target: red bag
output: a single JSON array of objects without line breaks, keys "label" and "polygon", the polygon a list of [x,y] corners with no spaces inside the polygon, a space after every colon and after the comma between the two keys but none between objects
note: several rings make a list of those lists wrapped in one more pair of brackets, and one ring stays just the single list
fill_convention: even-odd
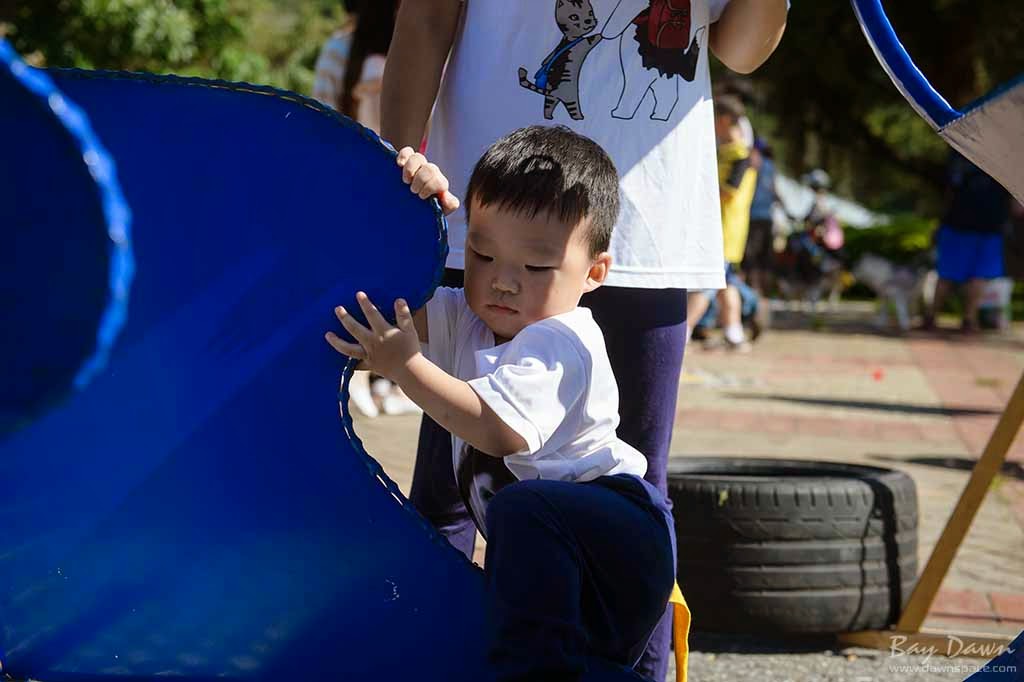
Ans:
[{"label": "red bag", "polygon": [[684,50],[688,49],[690,42],[691,19],[690,0],[652,0],[649,11],[648,20],[648,38],[651,44],[660,49],[677,49]]}]

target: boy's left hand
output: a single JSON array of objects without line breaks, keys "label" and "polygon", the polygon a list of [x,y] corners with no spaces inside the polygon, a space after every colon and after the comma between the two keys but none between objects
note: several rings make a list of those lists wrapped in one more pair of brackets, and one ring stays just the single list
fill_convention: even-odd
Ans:
[{"label": "boy's left hand", "polygon": [[346,342],[332,332],[328,332],[325,337],[329,344],[338,352],[353,358],[361,359],[376,373],[401,385],[401,376],[408,361],[421,353],[420,341],[414,324],[411,310],[404,299],[397,299],[394,304],[397,326],[393,326],[384,318],[365,293],[358,291],[356,298],[370,325],[369,329],[361,324],[341,306],[335,309],[336,315],[345,329],[351,333],[358,343],[354,344]]}]

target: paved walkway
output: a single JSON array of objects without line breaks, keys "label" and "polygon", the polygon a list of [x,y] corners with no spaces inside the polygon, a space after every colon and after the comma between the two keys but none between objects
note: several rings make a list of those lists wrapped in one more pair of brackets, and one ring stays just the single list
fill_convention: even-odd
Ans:
[{"label": "paved walkway", "polygon": [[[854,305],[814,321],[796,314],[776,316],[778,328],[765,335],[749,356],[704,350],[697,345],[688,350],[671,455],[761,456],[833,460],[891,467],[906,471],[917,483],[920,507],[920,568],[924,565],[1000,413],[1024,368],[1024,326],[1010,334],[966,339],[955,333],[898,338],[876,334],[866,325],[867,311]],[[1002,476],[995,482],[951,568],[926,625],[962,631],[1017,633],[1024,628],[1024,439],[1016,440]],[[411,478],[418,417],[388,417],[356,421],[357,433],[405,491]]]},{"label": "paved walkway", "polygon": [[[1024,370],[1024,333],[966,339],[955,333],[894,338],[872,333],[858,314],[837,315],[815,331],[803,331],[804,321],[785,317],[778,322],[795,329],[772,331],[747,357],[691,347],[682,384],[673,455],[696,454],[770,456],[846,461],[902,469],[912,476],[917,484],[920,508],[920,569],[924,566],[1004,406]],[[1015,441],[1002,475],[995,481],[945,580],[926,625],[1018,633],[1024,626],[1024,436]]]}]

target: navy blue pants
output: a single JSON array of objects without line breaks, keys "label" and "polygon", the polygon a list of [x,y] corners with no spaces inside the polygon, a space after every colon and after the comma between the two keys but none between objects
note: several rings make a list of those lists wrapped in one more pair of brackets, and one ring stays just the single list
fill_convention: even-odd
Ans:
[{"label": "navy blue pants", "polygon": [[[663,493],[667,493],[666,478],[667,464],[686,338],[686,289],[641,289],[603,286],[584,296],[580,304],[589,307],[604,336],[612,369],[618,384],[620,399],[620,424],[617,435],[644,454],[649,462],[645,479]],[[450,435],[424,414],[421,425],[410,498],[415,507],[460,551],[472,557],[476,528],[460,496],[454,477]],[[662,682],[666,675],[671,643],[671,609],[667,608],[636,670],[645,677]],[[442,286],[462,287],[462,271],[446,270]]]},{"label": "navy blue pants", "polygon": [[[623,475],[602,477],[587,483],[540,480],[519,481],[501,489],[489,503],[486,516],[487,542],[485,566],[490,622],[494,624],[490,656],[499,682],[525,682],[636,678],[628,671],[640,657],[653,630],[661,618],[674,583],[674,557],[669,514],[662,495],[636,477]],[[619,677],[597,676],[596,666],[619,666]]]}]

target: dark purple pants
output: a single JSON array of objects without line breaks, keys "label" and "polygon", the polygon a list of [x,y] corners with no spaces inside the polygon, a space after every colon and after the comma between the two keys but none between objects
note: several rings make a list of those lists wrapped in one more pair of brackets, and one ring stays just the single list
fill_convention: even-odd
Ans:
[{"label": "dark purple pants", "polygon": [[486,576],[492,640],[489,655],[498,682],[591,682],[596,667],[619,668],[617,680],[637,680],[629,671],[644,651],[652,631],[662,615],[675,579],[671,522],[662,495],[645,482],[631,475],[603,476],[586,483],[546,480],[520,480],[504,487],[491,499],[486,516],[487,539]]},{"label": "dark purple pants", "polygon": [[[648,461],[646,479],[664,494],[667,490],[666,479],[667,462],[676,409],[677,395],[686,339],[686,289],[641,289],[604,286],[584,296],[580,304],[590,308],[604,335],[612,369],[618,384],[620,399],[620,424],[617,435],[644,454]],[[420,431],[410,499],[416,508],[461,552],[472,558],[476,529],[474,523],[461,499],[454,477],[450,435],[424,414]],[[671,640],[671,609],[667,608],[637,669],[643,676],[662,682],[666,676]],[[462,271],[446,270],[442,286],[462,287]]]}]

